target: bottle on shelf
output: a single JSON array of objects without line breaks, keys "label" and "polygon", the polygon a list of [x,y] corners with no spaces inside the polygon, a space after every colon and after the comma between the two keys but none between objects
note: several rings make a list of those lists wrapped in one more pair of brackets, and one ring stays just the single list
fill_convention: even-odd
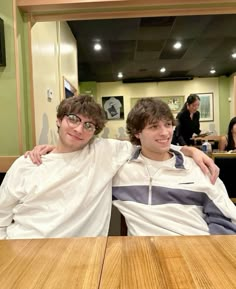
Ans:
[{"label": "bottle on shelf", "polygon": [[202,151],[207,154],[212,153],[212,147],[210,143],[206,140],[202,145]]}]

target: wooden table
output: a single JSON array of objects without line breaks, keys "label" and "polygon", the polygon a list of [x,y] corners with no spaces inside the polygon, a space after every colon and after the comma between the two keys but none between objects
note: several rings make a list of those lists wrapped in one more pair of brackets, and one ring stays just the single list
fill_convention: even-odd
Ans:
[{"label": "wooden table", "polygon": [[106,246],[107,238],[98,238],[45,239],[35,240],[0,240],[0,288],[3,289],[78,289],[92,289],[99,288],[99,283],[101,275]]},{"label": "wooden table", "polygon": [[109,237],[107,246],[105,259],[101,281],[100,289],[171,289],[236,289],[236,236],[184,236],[182,237]]},{"label": "wooden table", "polygon": [[210,289],[236,289],[236,236],[187,236],[185,237],[127,237],[52,239],[30,240],[0,240],[0,289],[114,289]]}]

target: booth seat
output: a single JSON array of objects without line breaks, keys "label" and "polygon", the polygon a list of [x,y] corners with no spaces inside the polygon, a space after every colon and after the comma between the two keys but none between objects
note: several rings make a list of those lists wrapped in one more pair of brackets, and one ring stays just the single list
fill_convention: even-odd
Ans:
[{"label": "booth seat", "polygon": [[219,177],[223,182],[224,183],[227,190],[229,196],[232,201],[236,204],[236,181],[235,177],[236,163],[236,153],[232,153],[223,152],[219,153],[212,153],[212,157],[216,165],[219,167],[220,171]]}]

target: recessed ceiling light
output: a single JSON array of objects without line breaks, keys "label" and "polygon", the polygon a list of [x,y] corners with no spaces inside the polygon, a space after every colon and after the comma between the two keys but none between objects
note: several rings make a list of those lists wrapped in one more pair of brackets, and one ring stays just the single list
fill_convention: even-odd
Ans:
[{"label": "recessed ceiling light", "polygon": [[164,73],[166,70],[165,66],[164,68],[163,66],[160,70],[161,73]]},{"label": "recessed ceiling light", "polygon": [[212,68],[210,71],[211,74],[215,74],[216,72],[216,70]]},{"label": "recessed ceiling light", "polygon": [[119,72],[117,76],[119,77],[117,78],[123,78],[123,73],[121,72]]},{"label": "recessed ceiling light", "polygon": [[231,57],[232,55],[232,58],[236,58],[236,53],[232,53]]},{"label": "recessed ceiling light", "polygon": [[96,43],[94,46],[94,50],[99,51],[103,48],[102,47],[100,43]]},{"label": "recessed ceiling light", "polygon": [[182,47],[182,43],[178,41],[179,42],[177,42],[172,46],[176,49],[180,49]]}]

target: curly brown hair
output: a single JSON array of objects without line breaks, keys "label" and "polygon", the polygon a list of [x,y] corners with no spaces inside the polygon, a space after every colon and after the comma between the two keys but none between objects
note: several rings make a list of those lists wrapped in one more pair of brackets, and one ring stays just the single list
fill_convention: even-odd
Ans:
[{"label": "curly brown hair", "polygon": [[95,123],[96,127],[95,135],[99,134],[101,132],[105,125],[106,121],[106,116],[104,111],[100,104],[96,103],[96,101],[89,95],[83,94],[85,95],[81,95],[67,98],[63,100],[62,100],[57,109],[57,118],[61,120],[62,120],[65,115],[71,113],[76,114],[80,114],[84,116],[89,118]]},{"label": "curly brown hair", "polygon": [[126,123],[126,130],[132,144],[139,145],[141,144],[139,139],[135,135],[140,132],[144,129],[146,125],[154,123],[160,120],[167,120],[172,122],[172,126],[175,123],[173,115],[168,105],[168,104],[157,98],[153,98],[149,97],[150,98],[143,98],[139,100],[131,110],[128,115]]}]

